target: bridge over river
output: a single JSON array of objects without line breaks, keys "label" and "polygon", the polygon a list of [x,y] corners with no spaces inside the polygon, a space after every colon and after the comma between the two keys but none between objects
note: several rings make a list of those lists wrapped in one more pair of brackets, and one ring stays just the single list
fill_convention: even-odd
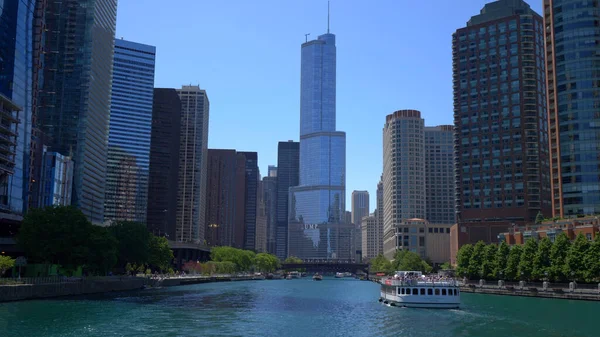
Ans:
[{"label": "bridge over river", "polygon": [[355,273],[361,271],[365,273],[368,273],[369,268],[368,264],[363,263],[341,262],[324,262],[314,262],[292,263],[282,263],[281,268],[286,270],[303,269],[307,272],[312,273],[316,272],[321,273],[350,272]]}]

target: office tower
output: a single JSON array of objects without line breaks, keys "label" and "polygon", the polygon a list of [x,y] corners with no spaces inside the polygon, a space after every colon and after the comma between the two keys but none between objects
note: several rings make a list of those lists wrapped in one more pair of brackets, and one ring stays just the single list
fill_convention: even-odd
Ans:
[{"label": "office tower", "polygon": [[73,172],[74,164],[71,158],[55,152],[49,152],[46,146],[44,146],[43,153],[39,188],[39,207],[58,206],[67,206],[71,205],[73,185]]},{"label": "office tower", "polygon": [[[33,35],[35,0],[8,0],[0,3],[0,59],[0,99],[1,109],[0,130],[4,136],[1,140],[0,149],[3,153],[0,157],[0,207],[0,213],[13,213],[20,219],[25,211],[28,203],[29,185],[29,159],[31,135],[31,125],[33,98]],[[4,223],[4,215],[0,214],[0,221]]]},{"label": "office tower", "polygon": [[51,151],[71,156],[75,164],[74,171],[72,203],[81,209],[86,216],[95,224],[103,224],[106,177],[106,166],[112,79],[114,40],[116,21],[116,0],[60,0],[48,0],[45,17],[47,30],[44,47],[44,61],[43,82],[39,95],[38,120],[42,132],[48,136],[48,145]]},{"label": "office tower", "polygon": [[258,183],[260,179],[258,165],[258,154],[255,152],[238,152],[243,155],[245,159],[245,200],[244,235],[244,249],[251,250],[256,250],[256,230],[258,191]]},{"label": "office tower", "polygon": [[345,211],[344,220],[345,223],[353,223],[352,220],[352,212],[350,211]]},{"label": "office tower", "polygon": [[255,252],[262,253],[267,251],[267,220],[266,206],[264,198],[264,189],[263,182],[260,178],[260,173],[259,175],[259,179],[257,183],[257,205],[256,214],[255,245]]},{"label": "office tower", "polygon": [[[238,160],[240,154],[234,150],[214,149],[208,149],[207,171],[206,218],[206,243],[210,246],[229,246],[239,248],[243,248],[243,235],[245,207],[245,161]],[[236,231],[240,233],[241,238],[236,243]]]},{"label": "office tower", "polygon": [[177,211],[179,192],[180,147],[182,107],[180,99],[176,89],[156,88],[153,95],[150,158],[147,217],[147,228],[156,235],[164,236],[175,241],[176,235]]},{"label": "office tower", "polygon": [[384,253],[386,257],[392,258],[398,246],[396,235],[397,227],[407,219],[424,219],[426,215],[425,208],[426,197],[425,188],[425,169],[424,122],[419,111],[415,110],[399,110],[387,116],[383,132],[384,162],[383,166],[384,218]]},{"label": "office tower", "polygon": [[105,206],[104,214],[106,221],[131,221],[146,223],[151,136],[154,82],[155,59],[156,47],[124,40],[118,38],[115,42],[113,69],[112,96],[109,129]]},{"label": "office tower", "polygon": [[[548,90],[548,121],[551,169],[551,197],[552,217],[569,217],[600,213],[600,178],[598,172],[600,168],[600,136],[597,131],[597,127],[600,123],[600,115],[597,111],[600,107],[600,66],[597,59],[600,30],[598,26],[598,1],[568,1],[544,0],[544,26],[540,27],[540,22],[537,18],[534,23],[536,33],[543,31],[546,35],[535,34],[535,48],[537,53],[544,50],[543,41],[545,41],[547,54],[546,63]],[[537,91],[543,91],[544,82],[542,77]]]},{"label": "office tower", "polygon": [[376,234],[377,234],[376,240],[378,244],[376,252],[376,255],[383,254],[384,230],[384,206],[383,179],[383,175],[382,175],[377,185],[376,199],[377,207],[375,214],[376,218],[377,230]]},{"label": "office tower", "polygon": [[363,217],[368,216],[370,211],[369,206],[369,195],[368,191],[353,191],[351,198],[351,221],[350,223],[354,224],[354,252],[356,256],[354,258],[358,261],[362,255],[362,229],[361,231],[362,221]]},{"label": "office tower", "polygon": [[246,201],[247,189],[246,182],[247,178],[246,169],[247,162],[245,153],[238,152],[236,156],[236,184],[235,193],[236,197],[242,201],[240,202],[236,202],[235,209],[234,236],[233,247],[243,249],[245,244],[246,220]]},{"label": "office tower", "polygon": [[276,213],[277,201],[277,176],[268,176],[263,178],[262,182],[263,186],[263,196],[265,205],[265,209],[267,221],[267,252],[271,254],[276,254],[277,215]]},{"label": "office tower", "polygon": [[299,179],[299,143],[291,141],[278,143],[277,183],[276,218],[276,255],[281,261],[288,257],[288,223],[289,201],[289,188],[298,185]]},{"label": "office tower", "polygon": [[268,177],[277,177],[277,167],[273,165],[269,165],[268,168]]},{"label": "office tower", "polygon": [[300,142],[300,171],[299,186],[290,189],[290,196],[288,253],[303,259],[329,260],[334,259],[350,259],[352,255],[352,237],[353,225],[344,223],[345,201],[345,132],[336,131],[336,54],[335,35],[331,33],[327,32],[316,39],[302,44],[301,49]]},{"label": "office tower", "polygon": [[426,182],[425,188],[426,196],[426,213],[425,217],[431,224],[455,224],[455,195],[454,150],[454,127],[451,125],[440,125],[442,126],[424,127],[425,166]]},{"label": "office tower", "polygon": [[361,232],[361,244],[362,258],[372,259],[378,255],[378,250],[379,242],[377,241],[378,237],[377,220],[375,214],[371,214],[366,216],[361,220],[361,224],[360,228]]},{"label": "office tower", "polygon": [[180,130],[181,134],[179,151],[180,151],[179,159],[180,163],[179,174],[179,193],[178,197],[176,241],[185,242],[204,243],[206,185],[208,141],[209,107],[209,102],[206,92],[199,87],[189,85],[177,90],[181,101],[182,112]]},{"label": "office tower", "polygon": [[551,213],[549,181],[548,136],[547,131],[543,31],[542,18],[521,0],[501,0],[485,5],[480,14],[471,17],[466,26],[457,30],[453,35],[453,63],[456,191],[457,224],[455,240],[452,244],[453,256],[460,246],[466,243],[487,242],[496,242],[499,234],[506,231],[510,226],[534,222],[539,212],[548,217]]}]

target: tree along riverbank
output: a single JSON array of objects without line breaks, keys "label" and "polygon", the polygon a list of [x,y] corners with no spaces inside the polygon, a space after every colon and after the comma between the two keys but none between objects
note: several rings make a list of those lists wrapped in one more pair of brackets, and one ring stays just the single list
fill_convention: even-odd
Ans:
[{"label": "tree along riverbank", "polygon": [[536,297],[573,300],[600,301],[600,284],[594,285],[590,284],[580,285],[574,282],[567,284],[553,284],[549,282],[535,283],[528,283],[524,281],[516,282],[509,282],[499,281],[493,284],[487,284],[483,279],[478,282],[473,282],[463,283],[461,286],[461,292],[484,294],[530,297]]}]

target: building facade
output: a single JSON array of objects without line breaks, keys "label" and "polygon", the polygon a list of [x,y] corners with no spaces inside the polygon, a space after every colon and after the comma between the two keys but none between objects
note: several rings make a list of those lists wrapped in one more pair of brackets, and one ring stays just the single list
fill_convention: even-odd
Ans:
[{"label": "building facade", "polygon": [[105,220],[112,221],[133,221],[146,224],[148,200],[148,188],[154,83],[155,61],[156,47],[120,39],[116,39],[115,44],[113,70],[112,93],[109,130],[106,185],[105,207],[104,214]]},{"label": "building facade", "polygon": [[110,109],[115,27],[116,23],[116,0],[86,0],[82,1],[70,0],[48,0],[46,11],[46,20],[47,32],[44,47],[46,52],[44,60],[43,84],[40,88],[38,116],[42,132],[48,136],[51,151],[70,155],[74,162],[74,173],[72,203],[81,209],[86,216],[95,224],[102,224],[104,219],[104,209],[107,149]]},{"label": "building facade", "polygon": [[73,172],[74,164],[70,157],[54,152],[49,152],[45,146],[42,158],[42,166],[40,180],[39,201],[39,207],[56,206],[67,206],[71,205],[73,185]]},{"label": "building facade", "polygon": [[425,176],[424,124],[419,110],[399,110],[387,116],[383,132],[384,162],[383,166],[384,236],[384,255],[391,259],[397,248],[396,227],[407,219],[417,218],[422,219],[426,216],[426,192],[424,187],[426,183]]},{"label": "building facade", "polygon": [[[544,0],[544,26],[540,27],[544,34],[538,38],[545,42],[547,54],[546,63],[548,95],[548,121],[551,161],[552,217],[569,217],[600,213],[600,177],[598,173],[600,166],[600,135],[597,131],[597,126],[600,122],[598,110],[600,106],[600,65],[597,61],[598,46],[596,42],[600,37],[600,29],[597,24],[598,16],[598,1],[570,1]],[[539,23],[536,19],[536,30]]]},{"label": "building facade", "polygon": [[288,224],[288,253],[303,259],[315,260],[352,259],[352,226],[344,223],[345,201],[345,150],[346,145],[344,132],[336,131],[336,54],[335,35],[328,32],[311,41],[301,44],[301,87],[300,110],[300,173],[299,186],[290,189],[290,202]]},{"label": "building facade", "polygon": [[179,188],[177,216],[176,241],[182,242],[203,243],[204,241],[206,198],[208,137],[209,113],[209,102],[206,92],[199,87],[189,85],[177,90],[181,102],[182,112],[181,116],[179,158]]},{"label": "building facade", "polygon": [[267,252],[276,256],[277,222],[277,216],[276,212],[277,202],[277,176],[267,176],[262,179],[263,197],[267,221]]},{"label": "building facade", "polygon": [[295,142],[291,141],[278,143],[277,185],[276,216],[276,255],[281,261],[288,257],[288,224],[289,202],[289,191],[290,187],[298,186],[299,180],[299,142]]},{"label": "building facade", "polygon": [[547,217],[551,214],[549,178],[548,131],[546,116],[546,89],[544,63],[544,30],[541,17],[522,0],[501,0],[485,5],[480,14],[471,17],[466,26],[457,30],[453,35],[453,63],[456,184],[457,233],[453,251],[465,243],[494,242],[498,234],[515,224],[519,225],[534,220],[539,211]]},{"label": "building facade", "polygon": [[373,214],[363,217],[361,225],[361,243],[362,259],[371,259],[375,257],[379,254],[378,251],[379,242],[378,241],[378,235],[377,220],[376,215]]},{"label": "building facade", "polygon": [[271,165],[269,165],[268,168],[268,173],[267,177],[271,177],[276,178],[277,176],[277,166]]},{"label": "building facade", "polygon": [[255,152],[239,152],[245,157],[245,193],[244,238],[244,249],[251,250],[256,250],[256,228],[257,214],[259,191],[258,191],[260,176],[258,165],[258,154]]},{"label": "building facade", "polygon": [[368,216],[370,211],[369,206],[369,195],[368,191],[353,191],[351,197],[351,223],[354,224],[354,248],[355,260],[360,261],[363,255],[362,248],[362,232],[361,228],[362,224],[362,219],[366,216]]},{"label": "building facade", "polygon": [[579,218],[551,220],[543,222],[539,224],[531,224],[524,226],[519,226],[511,227],[507,232],[498,234],[498,243],[505,242],[509,245],[522,245],[529,239],[539,240],[547,237],[552,242],[556,241],[557,236],[563,233],[572,241],[580,234],[584,235],[589,241],[595,240],[600,230],[600,221],[597,216],[588,216]]},{"label": "building facade", "polygon": [[266,210],[266,205],[264,197],[264,187],[262,179],[261,181],[259,176],[257,192],[256,228],[255,231],[256,235],[255,244],[255,251],[258,253],[262,253],[267,252],[267,244],[268,222],[268,218]]},{"label": "building facade", "polygon": [[440,125],[442,126],[428,127],[424,127],[425,165],[425,172],[426,212],[425,217],[430,223],[437,224],[453,224],[456,222],[455,217],[455,183],[454,160],[454,126],[450,125]]},{"label": "building facade", "polygon": [[176,89],[156,88],[153,94],[152,123],[151,130],[150,163],[147,216],[146,220],[149,231],[159,236],[164,236],[173,241],[176,237],[176,230],[179,189],[180,152],[181,124],[182,108],[180,99]]},{"label": "building facade", "polygon": [[377,207],[375,212],[377,229],[377,236],[376,240],[378,244],[377,249],[376,255],[383,254],[384,250],[383,251],[384,241],[384,206],[383,179],[382,175],[379,182],[377,185],[376,197]]}]

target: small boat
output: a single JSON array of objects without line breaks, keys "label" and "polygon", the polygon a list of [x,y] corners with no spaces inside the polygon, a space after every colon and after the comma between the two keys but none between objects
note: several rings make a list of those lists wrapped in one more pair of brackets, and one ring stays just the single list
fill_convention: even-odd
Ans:
[{"label": "small boat", "polygon": [[381,284],[381,291],[379,301],[386,305],[391,306],[414,308],[427,308],[458,309],[460,306],[460,290],[458,282],[455,279],[440,275],[424,275],[419,271],[397,271],[394,277],[382,278],[380,282]]},{"label": "small boat", "polygon": [[287,280],[291,280],[292,278],[291,274],[288,274],[286,277]]},{"label": "small boat", "polygon": [[288,274],[289,275],[293,278],[300,278],[301,276],[300,272],[296,271],[293,271]]},{"label": "small boat", "polygon": [[344,277],[344,273],[337,272],[335,275],[335,278],[342,278]]},{"label": "small boat", "polygon": [[313,275],[313,280],[317,281],[321,281],[323,280],[323,276],[318,273],[317,273]]},{"label": "small boat", "polygon": [[352,277],[352,273],[348,272],[345,272],[344,275],[344,277]]}]

